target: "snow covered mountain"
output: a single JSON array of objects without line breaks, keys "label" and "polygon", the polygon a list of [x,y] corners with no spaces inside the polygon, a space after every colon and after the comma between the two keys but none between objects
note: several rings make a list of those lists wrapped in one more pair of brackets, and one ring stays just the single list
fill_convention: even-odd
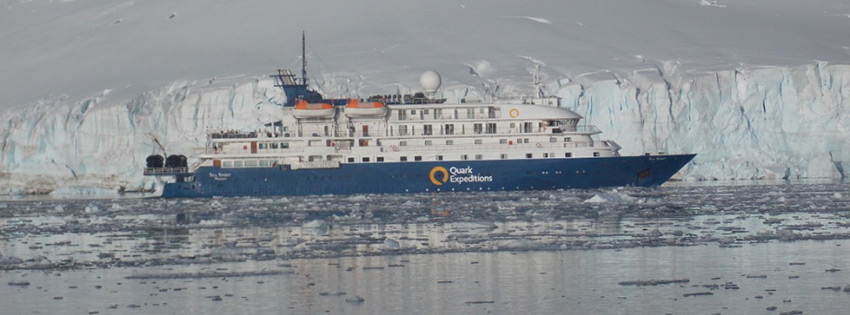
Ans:
[{"label": "snow covered mountain", "polygon": [[329,97],[354,97],[416,90],[419,73],[436,69],[444,78],[443,96],[451,99],[530,93],[531,71],[540,64],[549,93],[557,96],[624,147],[623,154],[650,152],[691,152],[699,154],[682,175],[682,179],[842,178],[850,160],[850,3],[842,0],[779,1],[771,0],[639,0],[559,1],[543,0],[327,1],[213,0],[159,1],[8,1],[0,9],[0,134],[0,190],[7,193],[49,192],[66,187],[137,188],[154,186],[154,179],[140,176],[146,155],[165,151],[190,155],[203,149],[206,131],[224,128],[252,130],[278,113],[283,97],[267,76],[276,68],[298,68],[301,29],[308,33],[308,67],[312,82]]}]

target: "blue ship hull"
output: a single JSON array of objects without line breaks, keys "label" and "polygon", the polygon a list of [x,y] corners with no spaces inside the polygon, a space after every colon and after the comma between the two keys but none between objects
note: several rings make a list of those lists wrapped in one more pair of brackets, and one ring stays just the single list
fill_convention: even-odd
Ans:
[{"label": "blue ship hull", "polygon": [[493,191],[538,190],[624,186],[656,186],[664,183],[693,158],[694,154],[679,155],[546,159],[508,160],[485,160],[384,163],[362,163],[342,164],[337,168],[292,170],[284,167],[236,168],[200,167],[194,174],[194,181],[169,183],[164,186],[162,197],[170,198],[191,197],[210,197],[296,195],[411,193],[465,191]]}]

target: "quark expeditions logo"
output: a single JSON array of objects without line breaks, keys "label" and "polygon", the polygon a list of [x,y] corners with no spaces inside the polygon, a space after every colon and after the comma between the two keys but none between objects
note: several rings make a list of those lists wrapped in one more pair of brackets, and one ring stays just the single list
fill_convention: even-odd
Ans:
[{"label": "quark expeditions logo", "polygon": [[430,172],[429,178],[434,185],[440,186],[447,182],[461,184],[465,183],[488,182],[493,182],[493,176],[485,176],[478,174],[473,174],[473,168],[469,166],[465,167],[466,168],[451,167],[447,169],[441,166],[435,166]]}]

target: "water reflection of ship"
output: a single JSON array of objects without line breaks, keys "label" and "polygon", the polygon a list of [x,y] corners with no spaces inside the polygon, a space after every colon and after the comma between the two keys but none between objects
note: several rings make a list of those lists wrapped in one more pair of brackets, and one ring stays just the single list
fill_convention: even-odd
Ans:
[{"label": "water reflection of ship", "polygon": [[441,217],[447,217],[452,213],[446,208],[441,207],[441,202],[436,196],[432,198],[432,199],[430,207],[430,213],[432,216]]}]

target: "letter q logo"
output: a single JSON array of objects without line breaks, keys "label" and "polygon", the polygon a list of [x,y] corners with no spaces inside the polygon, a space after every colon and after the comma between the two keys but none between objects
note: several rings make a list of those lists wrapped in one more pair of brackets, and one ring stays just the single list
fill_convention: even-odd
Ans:
[{"label": "letter q logo", "polygon": [[[439,166],[432,168],[430,172],[430,179],[432,183],[438,186],[439,186],[446,182],[449,178],[449,174],[446,168]],[[441,179],[437,179],[438,173],[442,173]]]}]

